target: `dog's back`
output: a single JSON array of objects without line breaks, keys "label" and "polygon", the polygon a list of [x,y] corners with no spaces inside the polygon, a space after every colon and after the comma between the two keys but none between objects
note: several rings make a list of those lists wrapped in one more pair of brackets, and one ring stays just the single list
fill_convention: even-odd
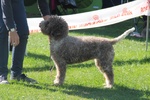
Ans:
[{"label": "dog's back", "polygon": [[88,36],[81,36],[75,37],[71,36],[67,36],[58,41],[57,39],[55,42],[55,40],[51,42],[51,46],[52,52],[51,50],[51,55],[53,55],[57,54],[57,56],[58,56],[65,60],[67,64],[77,63],[89,60],[94,59],[106,52],[114,50],[113,49],[113,47],[110,41],[110,39],[100,37]]}]

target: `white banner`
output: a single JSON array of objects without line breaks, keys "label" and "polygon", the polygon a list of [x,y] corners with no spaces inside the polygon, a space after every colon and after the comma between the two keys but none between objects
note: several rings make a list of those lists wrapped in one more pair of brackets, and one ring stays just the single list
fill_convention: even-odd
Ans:
[{"label": "white banner", "polygon": [[[117,6],[104,9],[97,10],[89,12],[76,14],[70,15],[60,16],[62,17],[66,20],[69,26],[69,30],[83,29],[90,28],[99,27],[113,24],[127,20],[133,18],[144,15],[149,16],[150,16],[150,0],[136,0],[131,2],[123,4]],[[28,18],[27,20],[28,22],[30,33],[39,32],[40,32],[39,23],[44,19],[42,18]]]}]

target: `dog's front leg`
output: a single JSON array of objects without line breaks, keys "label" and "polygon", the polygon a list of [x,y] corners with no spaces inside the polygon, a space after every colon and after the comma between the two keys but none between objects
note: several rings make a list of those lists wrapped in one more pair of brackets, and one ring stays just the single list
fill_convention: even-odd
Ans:
[{"label": "dog's front leg", "polygon": [[56,69],[56,76],[54,81],[54,85],[62,85],[64,82],[66,71],[66,63],[62,61],[57,62],[59,61],[54,61]]},{"label": "dog's front leg", "polygon": [[62,85],[64,82],[66,71],[66,65],[54,65],[56,66],[56,70],[57,72],[56,77],[54,81],[54,84],[57,85]]}]

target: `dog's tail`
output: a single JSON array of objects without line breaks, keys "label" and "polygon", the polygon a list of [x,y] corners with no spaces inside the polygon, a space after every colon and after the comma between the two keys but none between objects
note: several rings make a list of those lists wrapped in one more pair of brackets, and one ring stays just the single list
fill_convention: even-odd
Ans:
[{"label": "dog's tail", "polygon": [[111,40],[111,43],[114,44],[115,44],[125,38],[127,35],[135,30],[134,26],[133,28],[127,30],[121,35]]}]

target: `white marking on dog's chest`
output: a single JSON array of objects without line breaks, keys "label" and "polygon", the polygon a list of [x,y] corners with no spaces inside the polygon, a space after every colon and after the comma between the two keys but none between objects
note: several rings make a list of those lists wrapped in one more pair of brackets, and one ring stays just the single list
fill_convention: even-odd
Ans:
[{"label": "white marking on dog's chest", "polygon": [[59,41],[55,40],[51,40],[51,48],[55,49],[53,50],[58,50],[62,44],[64,42],[61,40]]}]

